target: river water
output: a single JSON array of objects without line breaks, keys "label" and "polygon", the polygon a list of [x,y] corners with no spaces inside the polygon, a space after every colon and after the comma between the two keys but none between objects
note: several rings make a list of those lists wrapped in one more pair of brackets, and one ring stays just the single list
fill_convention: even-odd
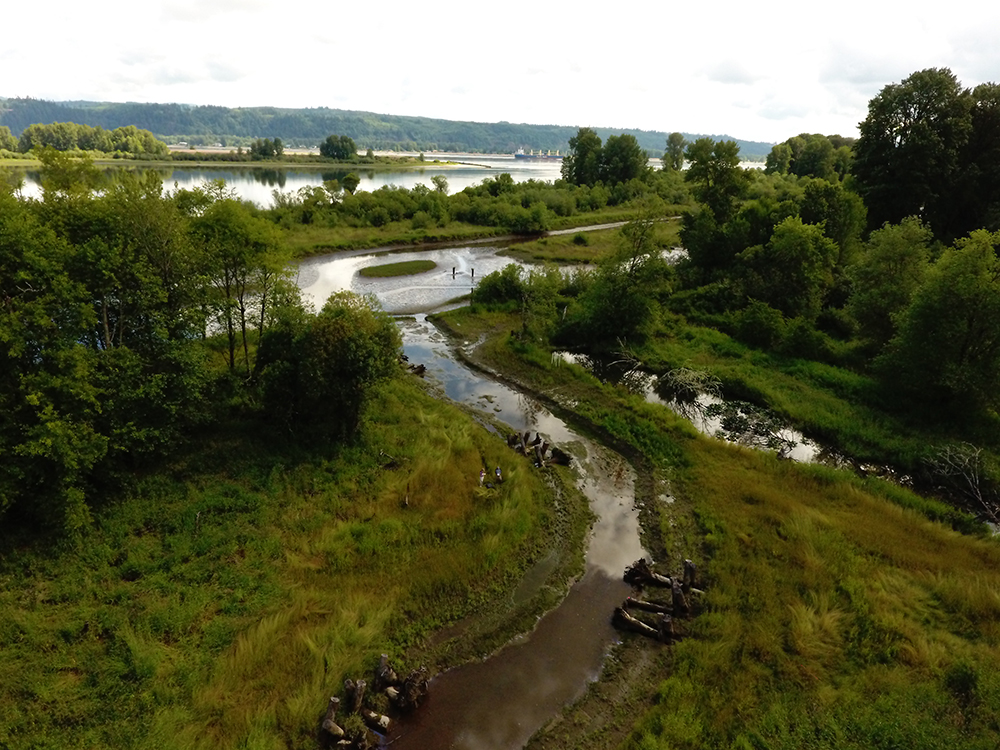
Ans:
[{"label": "river water", "polygon": [[[240,199],[252,201],[262,208],[273,206],[273,192],[294,193],[303,188],[322,186],[325,181],[333,179],[342,180],[350,171],[359,176],[359,190],[370,192],[385,186],[393,186],[410,189],[422,184],[430,188],[434,176],[444,176],[448,183],[448,193],[452,194],[507,172],[516,183],[532,180],[552,182],[560,178],[561,160],[516,159],[513,155],[446,153],[425,154],[425,165],[416,168],[381,170],[367,169],[361,164],[348,168],[311,169],[295,168],[276,169],[269,167],[240,168],[225,164],[210,168],[164,167],[153,170],[160,174],[165,190],[192,189],[214,180],[224,180]],[[38,171],[18,168],[11,171],[24,178],[23,195],[38,198],[41,193]],[[650,167],[659,168],[660,159],[650,159]],[[129,168],[125,165],[113,169]]]},{"label": "river water", "polygon": [[[361,164],[349,168],[309,169],[257,167],[253,168],[235,168],[225,164],[209,168],[166,167],[157,169],[166,190],[191,189],[220,178],[242,199],[251,201],[264,208],[273,206],[273,192],[294,193],[303,188],[320,186],[329,179],[341,180],[351,171],[360,177],[359,190],[371,192],[385,186],[394,186],[411,189],[420,184],[432,188],[432,178],[439,175],[447,178],[449,195],[505,172],[516,182],[535,180],[551,182],[560,178],[561,160],[516,159],[511,155],[434,153],[425,155],[426,165],[410,169],[379,170],[367,169]],[[39,197],[41,193],[38,172],[33,170],[14,170],[25,179],[23,194],[29,197]]]},{"label": "river water", "polygon": [[[427,366],[426,377],[450,399],[477,408],[519,433],[530,429],[573,455],[578,486],[586,496],[596,517],[588,542],[583,576],[574,584],[561,604],[540,619],[534,629],[481,661],[447,671],[431,680],[429,697],[417,712],[396,724],[388,739],[394,750],[516,750],[566,705],[583,694],[589,682],[597,679],[606,654],[618,637],[610,622],[612,611],[632,589],[621,579],[625,567],[646,554],[640,543],[634,472],[623,457],[582,436],[534,399],[463,365],[456,356],[453,343],[426,320],[426,312],[440,307],[457,294],[467,292],[473,268],[478,275],[511,261],[493,256],[495,248],[472,247],[417,253],[316,258],[302,264],[298,284],[317,306],[331,293],[343,289],[374,294],[389,313],[417,313],[399,320],[405,351],[411,362]],[[438,261],[438,270],[412,277],[362,279],[356,269],[374,262],[393,262],[417,256]],[[543,558],[513,596],[527,598],[544,581],[552,561]]]}]

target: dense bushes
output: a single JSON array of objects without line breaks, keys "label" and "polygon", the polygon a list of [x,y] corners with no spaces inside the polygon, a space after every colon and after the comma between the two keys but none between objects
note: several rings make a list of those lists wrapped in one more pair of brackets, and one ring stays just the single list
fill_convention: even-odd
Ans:
[{"label": "dense bushes", "polygon": [[568,217],[600,210],[608,206],[639,205],[675,206],[689,202],[689,194],[677,175],[659,172],[608,187],[603,184],[576,186],[560,181],[554,184],[533,180],[517,183],[506,172],[449,196],[444,191],[419,185],[410,190],[394,186],[385,186],[370,192],[354,192],[346,182],[329,181],[322,187],[304,188],[294,194],[276,192],[271,216],[282,225],[315,224],[322,226],[380,227],[408,221],[413,229],[425,230],[446,225],[453,220],[476,226],[493,228],[517,234],[535,234],[550,230],[556,217]]},{"label": "dense bushes", "polygon": [[[311,433],[321,419],[330,426],[323,439],[346,438],[354,433],[370,385],[390,374],[399,350],[395,326],[359,300],[339,297],[317,316],[306,314],[288,277],[288,259],[274,225],[226,194],[223,184],[164,196],[158,177],[124,172],[108,182],[93,167],[51,150],[45,153],[42,200],[24,200],[0,180],[0,408],[5,416],[0,427],[0,515],[11,511],[34,525],[77,532],[87,525],[97,486],[109,491],[143,467],[168,458],[198,427],[219,419],[255,419],[260,401],[293,434]],[[287,334],[284,348],[265,343],[266,379],[259,378],[258,344],[269,329],[279,323]]]}]

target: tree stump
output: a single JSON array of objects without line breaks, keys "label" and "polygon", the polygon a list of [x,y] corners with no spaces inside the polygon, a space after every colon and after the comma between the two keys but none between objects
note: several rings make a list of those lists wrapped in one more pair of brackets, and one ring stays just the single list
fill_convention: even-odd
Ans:
[{"label": "tree stump", "polygon": [[671,643],[675,637],[675,634],[673,626],[672,616],[668,614],[663,614],[660,621],[658,631],[660,640],[665,643]]},{"label": "tree stump", "polygon": [[675,614],[686,617],[690,614],[690,606],[679,582],[675,580],[672,587],[672,600],[673,610]]},{"label": "tree stump", "polygon": [[374,692],[379,693],[385,691],[387,687],[398,685],[400,680],[397,674],[388,662],[388,655],[382,654],[380,658],[379,664],[376,668],[372,688]]},{"label": "tree stump", "polygon": [[344,730],[335,721],[336,711],[340,703],[340,699],[336,697],[331,697],[328,706],[324,719],[322,723],[322,728],[334,738],[338,740],[344,736]]},{"label": "tree stump", "polygon": [[426,667],[422,666],[420,668],[411,672],[403,681],[399,688],[398,695],[395,702],[396,706],[402,711],[410,711],[416,709],[427,695],[428,689],[427,685],[428,679]]},{"label": "tree stump", "polygon": [[347,709],[349,713],[358,713],[363,705],[363,701],[367,686],[367,683],[363,680],[359,680],[355,682],[347,678],[344,684],[347,701]]},{"label": "tree stump", "polygon": [[683,574],[683,586],[686,593],[695,587],[697,568],[695,564],[689,559],[685,559],[683,565],[684,565]]}]

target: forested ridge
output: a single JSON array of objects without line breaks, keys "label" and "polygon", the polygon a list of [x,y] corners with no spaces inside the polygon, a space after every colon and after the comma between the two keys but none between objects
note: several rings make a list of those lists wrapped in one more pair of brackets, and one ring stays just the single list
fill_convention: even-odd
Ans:
[{"label": "forested ridge", "polygon": [[[0,99],[0,126],[7,126],[15,136],[34,123],[72,122],[108,129],[131,125],[149,131],[167,141],[209,145],[219,142],[228,146],[245,146],[255,139],[278,137],[288,145],[316,146],[331,133],[349,136],[362,148],[417,151],[423,150],[462,151],[484,153],[512,153],[520,148],[564,152],[576,128],[568,126],[466,122],[323,108],[285,109],[270,107],[233,108],[176,104],[53,102],[28,98]],[[662,153],[666,132],[635,130],[620,131],[597,127],[596,131],[603,137],[622,132],[635,136],[642,148],[655,157]],[[773,144],[738,140],[743,158],[763,158]]]},{"label": "forested ridge", "polygon": [[[692,556],[705,583],[693,620],[679,618],[668,670],[639,674],[640,714],[612,706],[607,730],[591,730],[590,708],[546,728],[550,747],[690,748],[994,748],[1000,739],[1000,548],[985,522],[1000,523],[1000,92],[994,83],[967,89],[946,69],[928,69],[886,86],[871,102],[858,139],[804,132],[770,148],[764,169],[744,169],[736,141],[661,133],[662,166],[652,170],[638,136],[580,127],[568,135],[560,181],[516,183],[505,173],[449,196],[445,176],[426,186],[361,191],[353,174],[293,193],[276,192],[269,210],[238,201],[221,181],[171,193],[153,172],[97,171],[87,155],[40,147],[42,196],[25,199],[14,178],[0,180],[0,537],[0,746],[28,747],[317,747],[328,739],[318,730],[328,698],[385,652],[398,659],[425,648],[439,629],[504,601],[565,528],[581,522],[568,474],[514,462],[504,443],[405,375],[396,323],[370,300],[343,292],[311,309],[288,271],[294,257],[339,248],[511,232],[525,236],[510,252],[582,267],[510,266],[478,280],[467,307],[441,316],[453,333],[481,343],[470,356],[562,404],[577,421],[631,455],[643,489],[644,544],[657,561]],[[708,409],[739,446],[702,438],[680,416],[629,388],[552,355],[567,348],[656,375],[677,404],[719,399]],[[839,468],[788,462],[788,424],[841,456]],[[491,651],[511,634],[471,635],[436,666]],[[546,237],[545,230],[627,218],[620,230]],[[476,481],[480,468],[504,463],[506,481],[493,488]],[[517,610],[515,631],[532,627],[537,611]],[[326,142],[349,151],[346,132]]]}]

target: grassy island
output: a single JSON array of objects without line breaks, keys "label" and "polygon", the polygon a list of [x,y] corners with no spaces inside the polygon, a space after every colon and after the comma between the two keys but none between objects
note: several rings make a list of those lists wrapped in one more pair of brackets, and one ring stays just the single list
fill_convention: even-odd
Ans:
[{"label": "grassy island", "polygon": [[438,266],[434,261],[426,260],[412,260],[394,263],[369,266],[359,270],[359,275],[368,278],[383,278],[414,275],[434,270]]}]

